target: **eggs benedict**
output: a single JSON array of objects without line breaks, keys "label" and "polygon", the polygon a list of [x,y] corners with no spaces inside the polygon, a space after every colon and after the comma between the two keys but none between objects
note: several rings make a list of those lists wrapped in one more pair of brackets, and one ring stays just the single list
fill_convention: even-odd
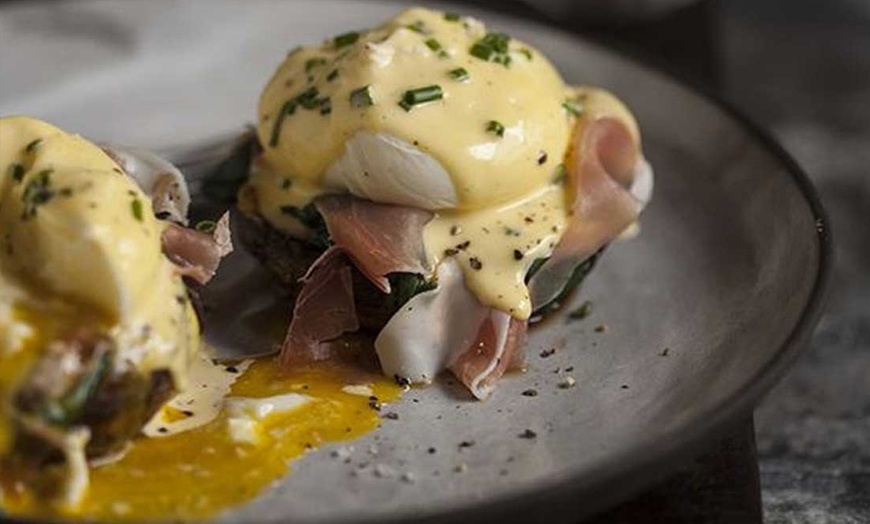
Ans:
[{"label": "eggs benedict", "polygon": [[200,351],[200,326],[182,276],[191,276],[204,282],[213,274],[221,255],[229,250],[228,240],[184,228],[189,198],[183,176],[173,167],[145,153],[116,147],[104,149],[46,123],[27,117],[0,118],[0,280],[0,492],[9,493],[8,481],[35,491],[39,497],[68,507],[77,504],[86,493],[89,479],[88,463],[119,455],[165,402],[188,384],[188,370]]},{"label": "eggs benedict", "polygon": [[468,17],[417,8],[405,11],[374,30],[343,33],[317,46],[301,47],[289,53],[264,90],[259,101],[257,135],[261,151],[254,161],[250,179],[239,193],[239,205],[260,227],[246,240],[263,260],[280,273],[296,295],[292,321],[281,351],[286,366],[331,358],[341,351],[338,337],[361,328],[376,333],[375,348],[384,372],[403,384],[431,382],[441,371],[450,369],[478,399],[487,398],[506,369],[523,367],[522,341],[530,318],[554,307],[589,272],[603,246],[632,227],[651,196],[653,173],[642,155],[639,128],[629,110],[612,94],[596,88],[567,86],[547,58],[530,46]]}]

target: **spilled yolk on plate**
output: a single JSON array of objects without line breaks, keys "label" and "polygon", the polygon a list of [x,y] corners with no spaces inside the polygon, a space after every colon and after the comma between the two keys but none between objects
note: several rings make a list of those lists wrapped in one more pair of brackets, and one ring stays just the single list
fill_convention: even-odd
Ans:
[{"label": "spilled yolk on plate", "polygon": [[[214,421],[192,430],[162,438],[144,438],[134,443],[128,453],[117,462],[92,469],[90,491],[81,506],[62,515],[53,514],[30,494],[8,490],[4,508],[12,516],[41,517],[61,517],[113,521],[202,520],[251,500],[288,473],[288,464],[308,451],[327,444],[357,438],[378,427],[380,419],[368,396],[350,393],[347,384],[367,383],[378,402],[389,402],[399,398],[401,387],[379,375],[361,375],[359,369],[339,364],[283,371],[274,359],[255,361],[233,385],[227,405],[236,400],[264,399],[295,394],[308,401],[290,410],[274,409],[270,414],[261,412],[256,425],[256,439],[249,441],[234,439],[229,429],[231,413],[225,408]],[[3,479],[6,486],[15,485],[14,479]]]}]

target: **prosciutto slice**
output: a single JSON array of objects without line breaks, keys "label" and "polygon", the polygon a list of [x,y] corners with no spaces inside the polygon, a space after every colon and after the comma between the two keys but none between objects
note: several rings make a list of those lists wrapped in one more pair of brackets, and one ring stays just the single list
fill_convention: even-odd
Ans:
[{"label": "prosciutto slice", "polygon": [[309,271],[303,278],[303,287],[296,300],[293,316],[280,356],[283,365],[288,366],[328,359],[331,355],[331,349],[328,343],[345,333],[355,331],[360,327],[355,310],[352,277],[352,267],[340,248],[332,246],[311,267]]},{"label": "prosciutto slice", "polygon": [[498,381],[508,369],[513,367],[520,368],[524,364],[522,352],[517,356],[518,349],[523,345],[527,327],[527,321],[514,318],[503,312],[491,309],[489,315],[481,325],[476,339],[470,347],[460,354],[450,368],[453,373],[469,390],[477,399],[484,399],[489,397]]},{"label": "prosciutto slice", "polygon": [[173,222],[167,222],[161,238],[163,252],[177,267],[180,274],[193,279],[203,285],[209,282],[216,272],[220,264],[222,258],[233,250],[229,226],[229,213],[225,213],[216,224],[215,230],[210,234],[181,226]]},{"label": "prosciutto slice", "polygon": [[386,277],[388,273],[401,272],[424,274],[428,273],[422,238],[423,228],[434,215],[429,211],[394,205],[379,204],[345,195],[330,195],[318,199],[315,205],[325,221],[330,237],[335,244],[349,255],[358,269],[384,293],[390,293],[390,283]]},{"label": "prosciutto slice", "polygon": [[614,118],[603,117],[589,120],[582,119],[575,130],[573,147],[567,160],[569,178],[568,183],[574,192],[571,222],[551,257],[534,276],[529,284],[534,307],[539,307],[555,299],[564,287],[576,266],[635,223],[651,191],[652,173],[647,169],[642,181],[646,187],[636,187],[638,166],[649,166],[642,160],[639,147],[626,124]]}]

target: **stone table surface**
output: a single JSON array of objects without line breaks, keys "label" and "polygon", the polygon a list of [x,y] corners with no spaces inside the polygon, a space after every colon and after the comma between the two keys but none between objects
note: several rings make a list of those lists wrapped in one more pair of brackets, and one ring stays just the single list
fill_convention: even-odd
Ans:
[{"label": "stone table surface", "polygon": [[756,411],[757,440],[764,508],[767,523],[870,523],[870,27],[870,2],[855,0],[731,0],[722,4],[722,65],[725,95],[773,132],[808,173],[818,190],[832,221],[836,258],[826,311],[804,357]]}]

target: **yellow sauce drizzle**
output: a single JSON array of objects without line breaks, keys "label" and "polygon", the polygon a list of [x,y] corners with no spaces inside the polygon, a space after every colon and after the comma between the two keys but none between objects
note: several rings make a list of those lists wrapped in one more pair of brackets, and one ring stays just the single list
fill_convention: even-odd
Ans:
[{"label": "yellow sauce drizzle", "polygon": [[381,418],[370,406],[368,397],[345,393],[341,389],[349,383],[369,383],[379,402],[391,402],[400,396],[401,388],[380,375],[362,374],[358,368],[328,365],[284,371],[272,359],[255,362],[233,386],[232,397],[264,398],[291,393],[303,394],[312,397],[312,401],[293,411],[271,415],[262,422],[262,439],[256,445],[235,443],[228,432],[226,412],[205,426],[170,437],[138,440],[124,458],[114,464],[92,469],[90,491],[83,504],[75,511],[59,516],[27,493],[10,494],[4,504],[8,514],[32,518],[63,518],[121,521],[200,520],[212,517],[222,511],[249,501],[287,474],[289,462],[322,445],[357,438],[377,428]]}]

